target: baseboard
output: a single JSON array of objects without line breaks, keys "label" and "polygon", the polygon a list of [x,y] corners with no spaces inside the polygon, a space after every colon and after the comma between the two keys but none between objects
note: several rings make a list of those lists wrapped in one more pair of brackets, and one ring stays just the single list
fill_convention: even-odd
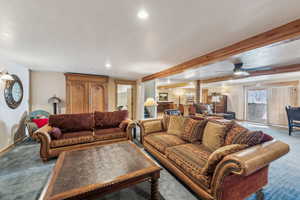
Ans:
[{"label": "baseboard", "polygon": [[12,144],[11,144],[8,146],[0,150],[0,156],[1,156],[12,148],[15,147],[16,144],[21,141],[25,139],[27,137],[22,137],[24,138],[20,138]]}]

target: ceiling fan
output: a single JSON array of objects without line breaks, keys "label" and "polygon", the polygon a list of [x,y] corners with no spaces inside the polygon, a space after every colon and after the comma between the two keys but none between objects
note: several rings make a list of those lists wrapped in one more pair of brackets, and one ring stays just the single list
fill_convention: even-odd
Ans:
[{"label": "ceiling fan", "polygon": [[237,76],[249,76],[250,74],[250,72],[259,71],[270,70],[273,68],[269,67],[263,67],[247,68],[243,68],[243,62],[236,62],[238,63],[234,63],[234,65],[233,74]]}]

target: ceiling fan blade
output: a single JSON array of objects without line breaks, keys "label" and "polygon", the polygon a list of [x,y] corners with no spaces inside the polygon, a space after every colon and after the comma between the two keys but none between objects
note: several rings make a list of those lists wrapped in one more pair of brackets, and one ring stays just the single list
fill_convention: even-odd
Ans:
[{"label": "ceiling fan blade", "polygon": [[274,68],[270,67],[258,67],[254,68],[244,68],[244,70],[249,72],[258,71],[272,70]]}]

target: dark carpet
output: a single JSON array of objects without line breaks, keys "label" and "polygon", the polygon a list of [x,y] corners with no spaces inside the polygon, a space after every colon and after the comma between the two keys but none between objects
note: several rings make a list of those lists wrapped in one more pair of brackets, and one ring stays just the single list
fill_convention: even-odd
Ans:
[{"label": "dark carpet", "polygon": [[[0,157],[0,200],[34,200],[38,199],[41,192],[56,161],[54,160],[44,163],[39,159],[39,144],[29,141],[20,144]],[[291,148],[290,153],[278,160],[272,163],[270,169],[269,184],[264,188],[265,195],[265,199],[270,200],[300,200],[300,133],[295,133],[289,137],[286,129],[271,128],[263,126],[254,126],[247,123],[242,124],[253,130],[262,130],[275,138],[283,141],[289,144]],[[189,190],[184,186],[166,170],[162,170],[159,182],[160,195],[162,200],[197,200],[198,198]],[[150,183],[143,183],[136,186],[116,192],[99,199],[100,200],[140,200],[149,199],[150,193]],[[250,200],[255,199],[255,195],[247,199]]]}]

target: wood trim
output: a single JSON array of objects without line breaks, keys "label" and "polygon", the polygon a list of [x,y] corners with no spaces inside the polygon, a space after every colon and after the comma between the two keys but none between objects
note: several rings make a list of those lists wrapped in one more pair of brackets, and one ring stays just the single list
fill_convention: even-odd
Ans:
[{"label": "wood trim", "polygon": [[278,42],[295,38],[300,36],[300,19],[295,20],[289,23],[279,27],[257,35],[220,49],[199,57],[193,59],[180,64],[170,68],[151,75],[146,76],[142,78],[143,82],[151,80],[158,78],[161,78],[180,73],[184,72],[186,70],[197,67],[202,67],[217,61],[223,60],[232,56],[251,50],[272,44]]},{"label": "wood trim", "polygon": [[159,86],[158,85],[157,89],[170,89],[175,88],[188,86],[190,84],[185,82],[183,83],[176,83],[167,85]]},{"label": "wood trim", "polygon": [[136,81],[126,80],[116,79],[114,80],[115,84],[115,108],[117,108],[118,95],[117,94],[118,84],[125,85],[132,85],[132,101],[131,99],[132,103],[132,119],[136,119],[136,112],[137,96],[137,83]]},{"label": "wood trim", "polygon": [[299,83],[299,81],[288,81],[286,82],[277,82],[265,83],[261,84],[261,86],[270,87],[281,87],[292,86],[297,87]]},{"label": "wood trim", "polygon": [[265,75],[271,75],[283,73],[294,72],[300,71],[300,64],[296,64],[294,65],[283,66],[279,67],[273,68],[269,70],[263,70],[259,71],[249,72],[251,74],[248,76],[237,76],[231,75],[214,78],[203,80],[201,80],[201,83],[206,84],[215,82],[219,82],[223,81],[241,79],[251,77],[253,77]]},{"label": "wood trim", "polygon": [[17,139],[17,141],[16,141],[12,144],[11,144],[6,147],[2,149],[0,149],[0,156],[1,156],[5,153],[12,149],[12,148],[16,146],[17,143],[25,139],[26,137],[27,136]]},{"label": "wood trim", "polygon": [[108,83],[109,79],[109,78],[110,77],[101,75],[87,74],[71,73],[65,73],[65,76],[67,81],[71,80],[88,81],[95,81],[99,82],[100,81],[104,83]]},{"label": "wood trim", "polygon": [[135,85],[138,83],[135,81],[129,80],[115,79],[115,84],[119,84],[130,85]]}]

